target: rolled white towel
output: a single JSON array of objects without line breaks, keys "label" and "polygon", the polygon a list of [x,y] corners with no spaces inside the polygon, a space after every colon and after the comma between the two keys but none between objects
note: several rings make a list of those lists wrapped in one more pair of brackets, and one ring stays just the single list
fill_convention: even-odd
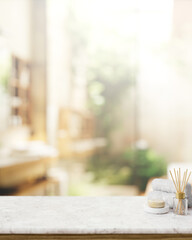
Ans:
[{"label": "rolled white towel", "polygon": [[[169,193],[175,193],[176,191],[175,187],[172,181],[173,180],[167,179],[157,179],[159,178],[152,180],[152,189],[155,191],[161,191]],[[187,183],[185,190],[185,193],[187,197],[191,196],[191,184]]]},{"label": "rolled white towel", "polygon": [[[161,199],[163,198],[165,202],[169,205],[170,208],[173,208],[173,197],[175,197],[175,193],[171,193],[159,191],[151,191],[153,192],[149,192],[148,197],[148,199]],[[192,196],[191,194],[188,198],[188,207],[192,207]]]}]

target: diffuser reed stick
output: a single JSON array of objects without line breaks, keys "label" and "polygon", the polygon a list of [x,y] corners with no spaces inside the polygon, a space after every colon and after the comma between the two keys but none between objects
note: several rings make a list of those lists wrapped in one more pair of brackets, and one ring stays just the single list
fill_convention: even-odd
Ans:
[{"label": "diffuser reed stick", "polygon": [[183,178],[181,180],[181,172],[180,168],[176,171],[174,168],[174,177],[171,171],[169,171],[174,185],[176,190],[176,198],[178,199],[177,206],[175,212],[179,214],[183,214],[184,210],[183,201],[181,200],[185,199],[185,189],[191,175],[191,171],[188,175],[188,168],[185,172],[184,170]]}]

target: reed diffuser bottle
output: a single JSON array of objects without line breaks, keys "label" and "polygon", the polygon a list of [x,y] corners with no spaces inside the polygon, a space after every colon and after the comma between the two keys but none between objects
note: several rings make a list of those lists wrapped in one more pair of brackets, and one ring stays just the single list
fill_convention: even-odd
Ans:
[{"label": "reed diffuser bottle", "polygon": [[184,173],[181,181],[181,172],[180,168],[176,172],[175,168],[174,171],[175,179],[173,176],[171,171],[170,170],[170,174],[176,189],[176,195],[173,199],[173,211],[175,214],[182,215],[187,215],[188,209],[188,200],[185,195],[185,189],[188,181],[191,174],[191,171],[187,177],[188,168]]},{"label": "reed diffuser bottle", "polygon": [[176,193],[176,197],[173,198],[173,211],[175,214],[182,215],[187,215],[188,209],[188,200],[185,196],[185,193]]}]

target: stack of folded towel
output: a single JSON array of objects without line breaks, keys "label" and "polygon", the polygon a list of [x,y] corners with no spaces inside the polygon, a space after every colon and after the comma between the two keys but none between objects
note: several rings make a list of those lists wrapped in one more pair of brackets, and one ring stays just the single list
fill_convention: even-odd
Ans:
[{"label": "stack of folded towel", "polygon": [[[148,198],[153,198],[159,199],[162,197],[163,197],[165,201],[169,206],[171,208],[173,208],[173,197],[175,197],[176,190],[174,185],[172,181],[168,179],[154,179],[152,182],[152,189],[153,191],[148,194]],[[192,207],[192,197],[191,186],[188,182],[185,189],[186,198],[187,196],[188,200],[188,206],[191,207]]]}]

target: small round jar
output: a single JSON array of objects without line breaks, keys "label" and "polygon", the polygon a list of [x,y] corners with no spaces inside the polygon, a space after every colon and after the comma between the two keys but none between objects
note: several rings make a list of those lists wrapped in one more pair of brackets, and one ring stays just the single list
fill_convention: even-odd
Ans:
[{"label": "small round jar", "polygon": [[155,195],[152,191],[151,193],[149,193],[147,201],[147,205],[152,208],[164,208],[165,206],[165,201],[163,195],[160,193],[156,193]]},{"label": "small round jar", "polygon": [[176,197],[173,198],[173,210],[174,214],[181,215],[187,215],[188,211],[188,200],[185,196],[185,193],[176,193]]}]

